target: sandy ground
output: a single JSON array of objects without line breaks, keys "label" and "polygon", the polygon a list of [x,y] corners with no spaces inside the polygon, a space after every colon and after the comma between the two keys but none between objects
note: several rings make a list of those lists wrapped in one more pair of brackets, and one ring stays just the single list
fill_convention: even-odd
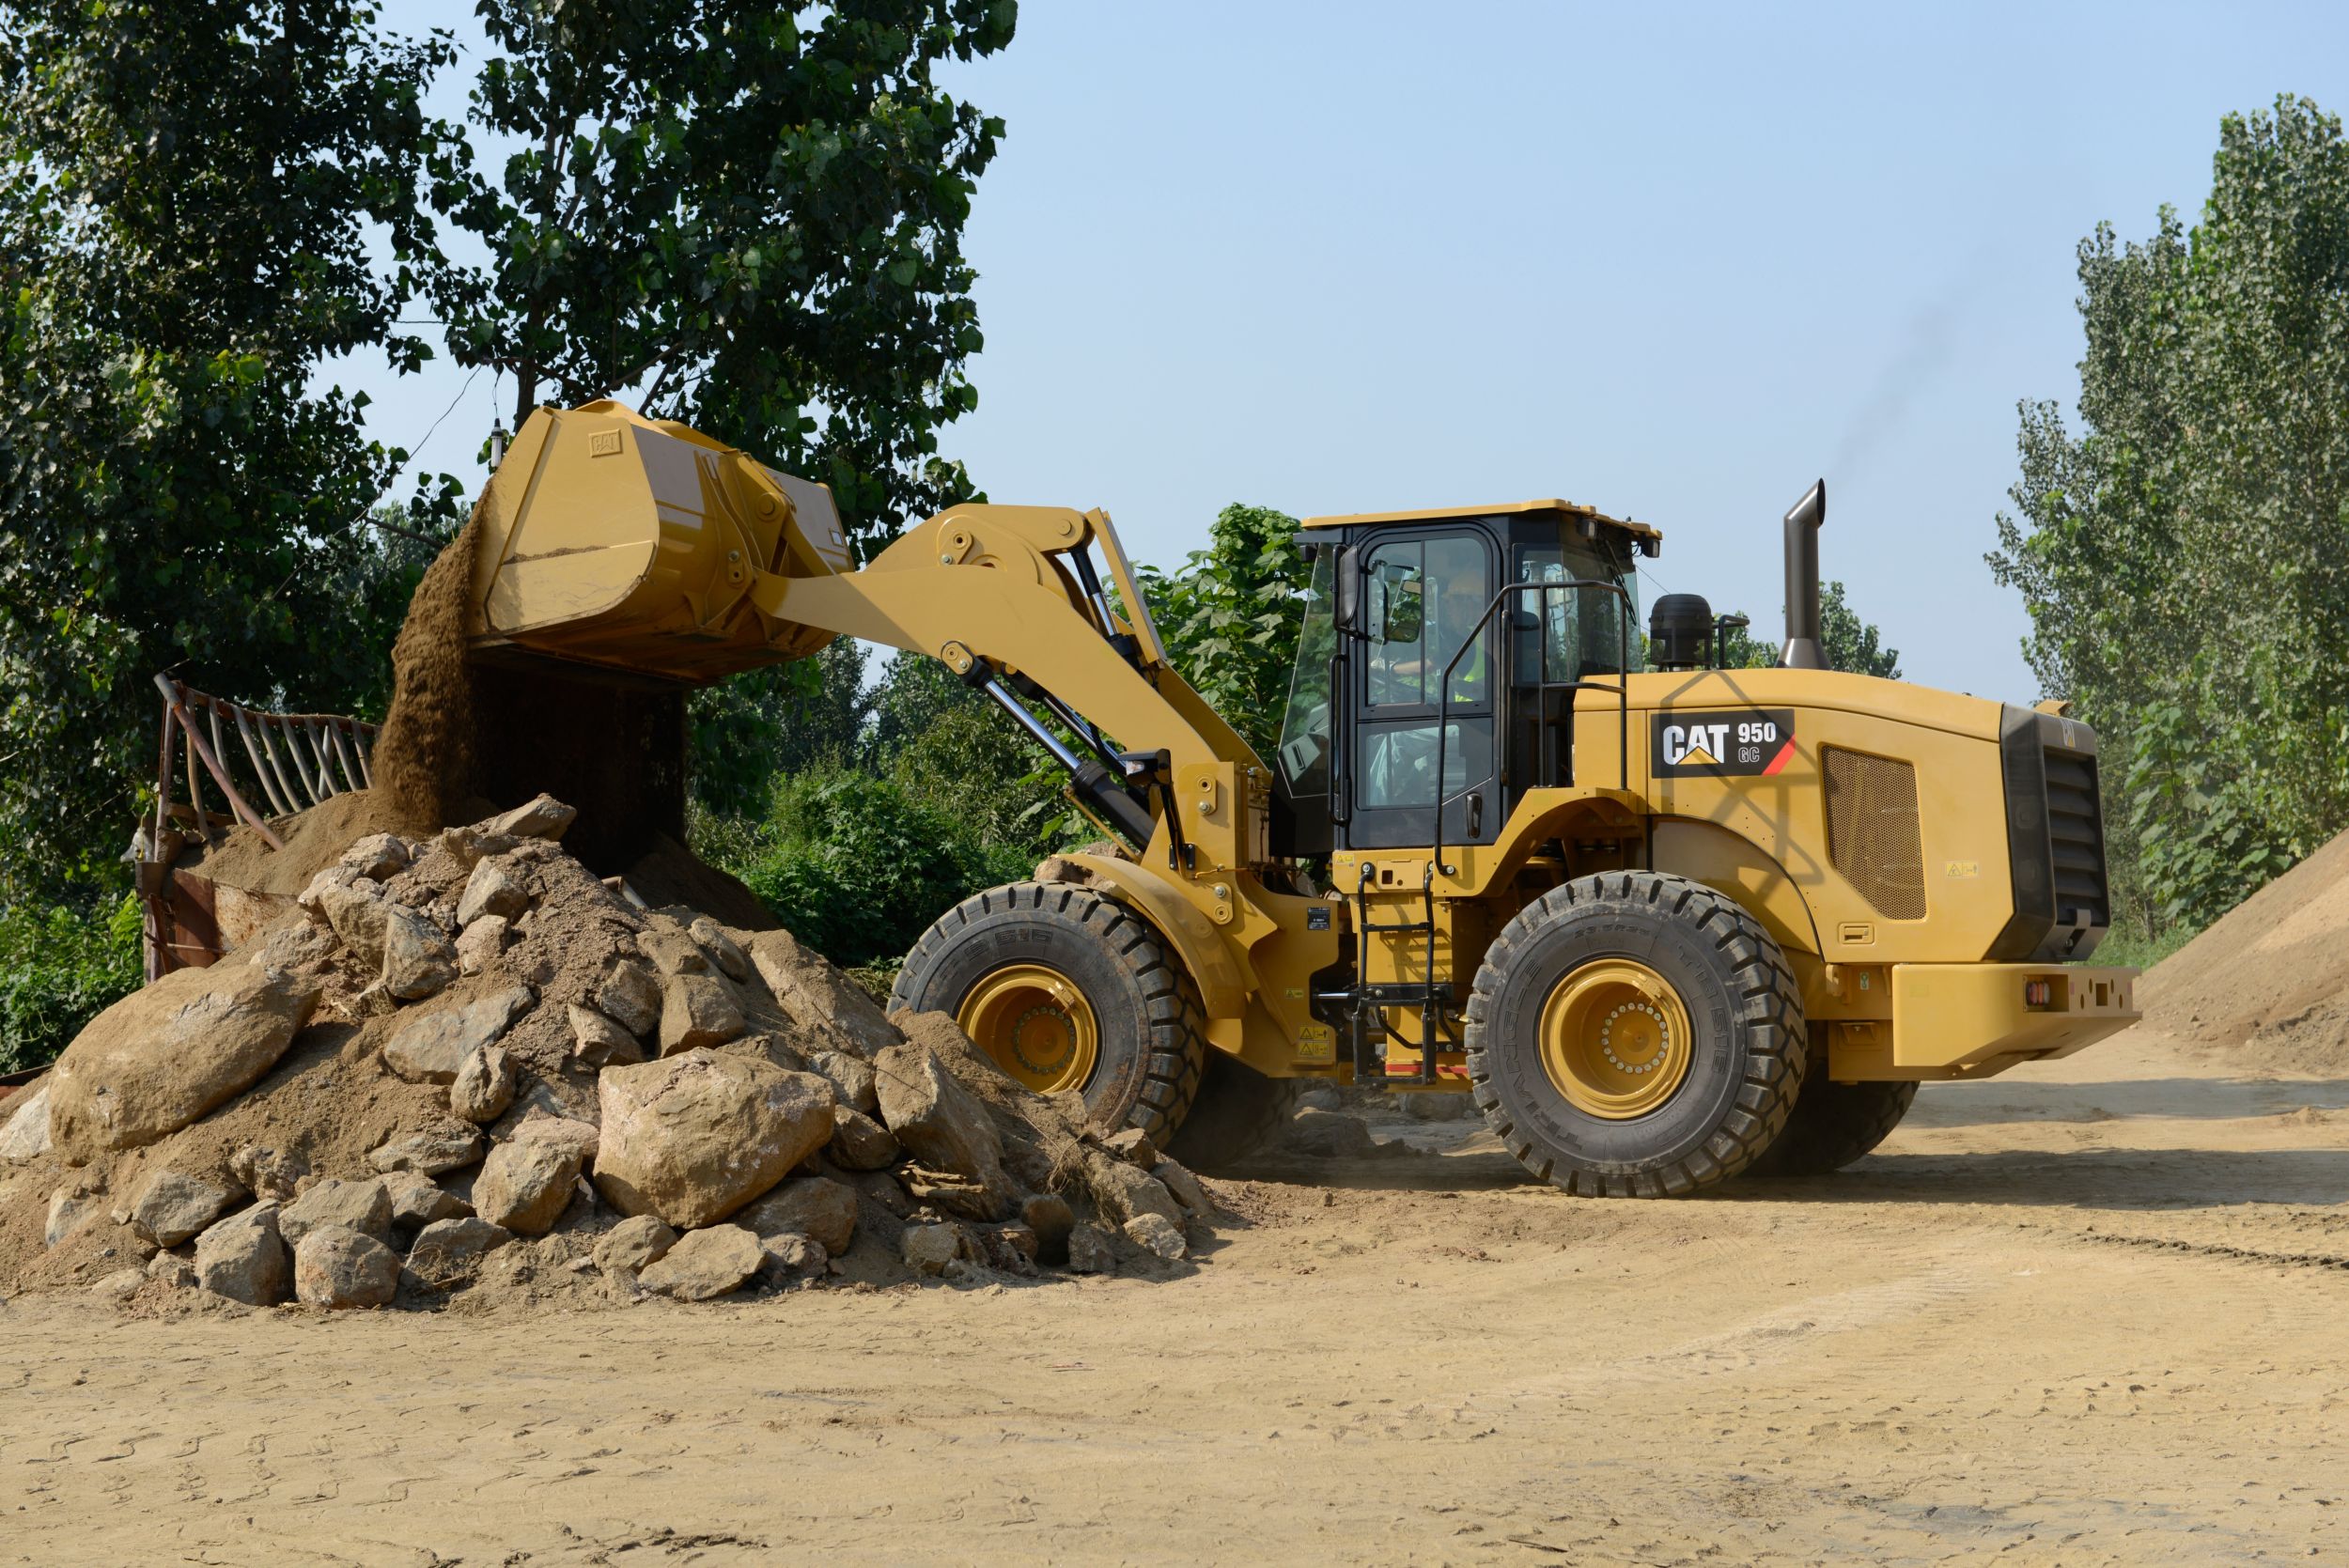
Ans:
[{"label": "sandy ground", "polygon": [[2248,1080],[2128,1036],[2076,1059],[1978,1085],[1932,1087],[1883,1153],[1841,1176],[1675,1204],[1579,1201],[1526,1184],[1472,1124],[1412,1125],[1429,1157],[1281,1172],[1233,1188],[1249,1218],[1175,1283],[1108,1281],[504,1316],[246,1314],[156,1322],[74,1298],[23,1297],[0,1307],[0,1561],[435,1564],[1112,1561],[2218,1563],[2349,1555],[2349,1080]]}]

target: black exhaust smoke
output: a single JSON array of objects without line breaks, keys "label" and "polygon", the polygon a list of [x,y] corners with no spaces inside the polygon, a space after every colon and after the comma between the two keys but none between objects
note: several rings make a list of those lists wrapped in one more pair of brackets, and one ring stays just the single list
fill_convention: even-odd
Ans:
[{"label": "black exhaust smoke", "polygon": [[1822,669],[1827,667],[1820,645],[1821,621],[1817,533],[1824,523],[1826,500],[1823,477],[1783,517],[1786,638],[1779,664],[1784,668]]}]

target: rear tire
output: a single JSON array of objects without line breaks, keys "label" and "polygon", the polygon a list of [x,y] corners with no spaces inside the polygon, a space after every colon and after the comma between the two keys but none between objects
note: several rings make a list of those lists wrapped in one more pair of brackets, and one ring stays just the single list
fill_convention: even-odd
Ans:
[{"label": "rear tire", "polygon": [[1835,1082],[1827,1076],[1825,1053],[1817,1051],[1788,1121],[1779,1137],[1748,1170],[1757,1177],[1787,1177],[1827,1174],[1855,1162],[1875,1149],[1903,1118],[1917,1095],[1918,1082]]},{"label": "rear tire", "polygon": [[1093,1121],[1107,1128],[1140,1127],[1157,1143],[1172,1139],[1198,1094],[1206,1058],[1203,1014],[1192,983],[1152,927],[1132,911],[1081,886],[1025,882],[991,889],[966,899],[937,921],[910,951],[892,990],[891,1006],[955,1015],[983,1052],[1015,1079],[1050,1093],[1051,1073],[1065,1063]]},{"label": "rear tire", "polygon": [[1293,1116],[1302,1085],[1299,1079],[1268,1078],[1235,1056],[1210,1048],[1200,1091],[1166,1151],[1187,1167],[1211,1172],[1237,1165],[1270,1146]]},{"label": "rear tire", "polygon": [[1744,1171],[1777,1138],[1791,1114],[1807,1062],[1807,1033],[1794,975],[1775,939],[1733,899],[1684,877],[1642,871],[1603,874],[1563,884],[1517,914],[1493,941],[1470,992],[1465,1040],[1471,1087],[1489,1126],[1528,1170],[1570,1192],[1594,1196],[1678,1197],[1705,1189]]}]

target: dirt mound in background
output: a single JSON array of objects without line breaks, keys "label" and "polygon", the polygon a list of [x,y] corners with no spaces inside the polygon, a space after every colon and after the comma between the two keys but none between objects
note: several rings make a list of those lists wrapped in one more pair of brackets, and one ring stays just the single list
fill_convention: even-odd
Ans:
[{"label": "dirt mound in background", "polygon": [[286,848],[276,851],[252,828],[240,825],[209,848],[191,850],[174,863],[176,869],[193,872],[210,881],[248,892],[290,897],[300,893],[319,872],[334,863],[352,841],[373,832],[397,831],[401,812],[381,791],[365,790],[334,795],[315,807],[270,821]]},{"label": "dirt mound in background", "polygon": [[489,491],[485,491],[465,526],[434,561],[418,585],[394,647],[395,693],[378,739],[372,765],[375,785],[397,828],[412,834],[431,833],[448,821],[451,808],[469,792],[474,712],[466,645],[467,603]]},{"label": "dirt mound in background", "polygon": [[2328,1076],[2349,1074],[2349,834],[2344,834],[2254,894],[2145,976],[2139,990],[2147,1026],[2168,1033],[2187,1049],[2226,1056],[2232,1065]]}]

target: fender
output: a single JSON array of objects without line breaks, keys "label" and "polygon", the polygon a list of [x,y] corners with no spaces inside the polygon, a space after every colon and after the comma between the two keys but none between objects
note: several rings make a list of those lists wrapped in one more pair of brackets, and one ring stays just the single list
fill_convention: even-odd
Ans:
[{"label": "fender", "polygon": [[1248,1006],[1249,980],[1221,930],[1174,885],[1133,862],[1106,856],[1078,854],[1062,857],[1114,888],[1116,897],[1143,914],[1177,953],[1198,987],[1213,1037],[1219,1023],[1242,1019]]},{"label": "fender", "polygon": [[1735,899],[1760,921],[1787,954],[1815,955],[1822,952],[1815,919],[1798,886],[1778,860],[1739,833],[1715,824],[1684,818],[1657,818],[1653,826],[1651,868],[1688,877],[1715,888]]}]

